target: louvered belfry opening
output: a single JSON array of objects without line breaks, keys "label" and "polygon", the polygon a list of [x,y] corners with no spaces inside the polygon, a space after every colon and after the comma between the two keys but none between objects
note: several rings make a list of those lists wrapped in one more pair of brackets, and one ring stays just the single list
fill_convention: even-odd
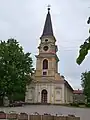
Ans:
[{"label": "louvered belfry opening", "polygon": [[48,69],[48,61],[49,60],[45,59],[43,61],[43,69]]}]

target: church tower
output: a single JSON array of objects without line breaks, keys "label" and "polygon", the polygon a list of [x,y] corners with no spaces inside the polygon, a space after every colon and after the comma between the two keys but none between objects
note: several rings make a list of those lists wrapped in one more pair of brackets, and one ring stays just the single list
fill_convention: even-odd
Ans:
[{"label": "church tower", "polygon": [[56,40],[54,35],[53,32],[51,17],[50,12],[50,8],[48,8],[48,12],[46,18],[44,28],[42,34],[40,38],[40,43],[38,47],[39,52],[37,56],[36,54],[36,69],[35,74],[33,74],[32,78],[33,78],[32,82],[27,86],[26,85],[27,89],[25,99],[26,102],[29,103],[38,103],[45,104],[43,103],[58,104],[71,103],[73,100],[73,90],[66,80],[62,77],[60,75],[58,72],[58,64],[59,60],[57,54],[56,54],[58,50],[56,43]]},{"label": "church tower", "polygon": [[42,76],[44,79],[49,79],[47,80],[51,79],[54,80],[55,78],[55,74],[58,73],[58,62],[59,60],[56,53],[58,50],[56,43],[55,45],[56,40],[54,36],[53,31],[51,17],[50,12],[50,8],[48,8],[48,12],[47,14],[45,23],[44,27],[43,32],[40,38],[40,43],[38,48],[39,50],[39,54],[35,57],[37,58],[36,65],[36,72],[35,76],[37,77],[37,80],[42,80]]}]

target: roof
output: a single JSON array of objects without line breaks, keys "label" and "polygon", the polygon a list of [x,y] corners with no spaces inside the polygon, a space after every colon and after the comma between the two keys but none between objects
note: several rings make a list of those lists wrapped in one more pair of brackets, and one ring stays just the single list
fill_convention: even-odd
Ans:
[{"label": "roof", "polygon": [[73,89],[69,83],[67,82],[69,81],[64,80],[66,86],[73,91]]},{"label": "roof", "polygon": [[51,18],[50,12],[50,8],[48,8],[48,13],[47,14],[45,23],[42,35],[41,37],[46,36],[53,36],[53,31]]},{"label": "roof", "polygon": [[81,90],[77,89],[79,90],[74,90],[73,93],[76,94],[83,94],[83,90]]},{"label": "roof", "polygon": [[50,80],[52,79],[48,80],[46,80],[48,79],[43,77],[43,80],[37,81],[33,81],[35,84],[36,82],[43,83],[50,83],[61,84],[65,84],[72,92],[73,90],[73,89],[70,85],[66,80]]}]

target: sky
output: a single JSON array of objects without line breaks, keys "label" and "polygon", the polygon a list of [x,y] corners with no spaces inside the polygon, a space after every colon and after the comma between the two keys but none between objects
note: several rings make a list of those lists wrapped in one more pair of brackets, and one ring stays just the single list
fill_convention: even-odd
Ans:
[{"label": "sky", "polygon": [[39,53],[37,48],[39,44],[40,40],[41,39],[39,39],[42,33],[46,17],[47,11],[47,6],[51,4],[51,12],[50,10],[52,21],[54,34],[57,41],[56,43],[58,46],[58,53],[57,53],[60,60],[59,63],[59,72],[60,74],[65,76],[65,78],[70,84],[74,89],[81,89],[81,73],[90,70],[90,65],[89,67],[90,59],[90,54],[88,54],[86,58],[80,66],[76,64],[76,59],[78,55],[79,51],[79,47],[89,35],[88,32],[90,25],[87,25],[87,20],[90,15],[90,0],[40,0],[0,0],[0,40],[6,40],[10,38],[14,38],[19,41],[19,42],[23,47],[25,52],[30,52],[32,55],[34,67],[35,67],[36,62],[35,55]]}]

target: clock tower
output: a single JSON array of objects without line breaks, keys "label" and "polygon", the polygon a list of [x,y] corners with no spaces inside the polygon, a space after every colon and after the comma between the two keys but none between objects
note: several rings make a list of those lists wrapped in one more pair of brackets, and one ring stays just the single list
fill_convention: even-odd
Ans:
[{"label": "clock tower", "polygon": [[37,60],[36,63],[36,72],[35,76],[39,78],[36,80],[42,80],[41,77],[41,76],[49,80],[50,79],[52,78],[53,81],[55,78],[55,74],[58,73],[58,62],[59,60],[56,53],[58,50],[56,43],[55,45],[56,40],[53,33],[52,23],[51,21],[50,8],[48,8],[48,12],[46,18],[45,24],[44,27],[43,32],[40,38],[40,43],[38,49],[39,49],[39,53],[40,54],[36,55]]},{"label": "clock tower", "polygon": [[39,52],[37,56],[36,54],[36,70],[34,74],[32,76],[33,80],[32,81],[29,85],[26,86],[27,88],[25,100],[28,103],[43,103],[57,104],[72,103],[73,101],[73,90],[72,88],[64,78],[65,77],[60,76],[60,74],[58,72],[58,64],[59,60],[57,54],[56,54],[58,50],[56,43],[56,41],[55,37],[53,33],[52,23],[51,21],[50,8],[48,8],[48,12],[46,18],[46,19],[44,27],[42,34],[40,38],[40,43],[38,47]]}]

